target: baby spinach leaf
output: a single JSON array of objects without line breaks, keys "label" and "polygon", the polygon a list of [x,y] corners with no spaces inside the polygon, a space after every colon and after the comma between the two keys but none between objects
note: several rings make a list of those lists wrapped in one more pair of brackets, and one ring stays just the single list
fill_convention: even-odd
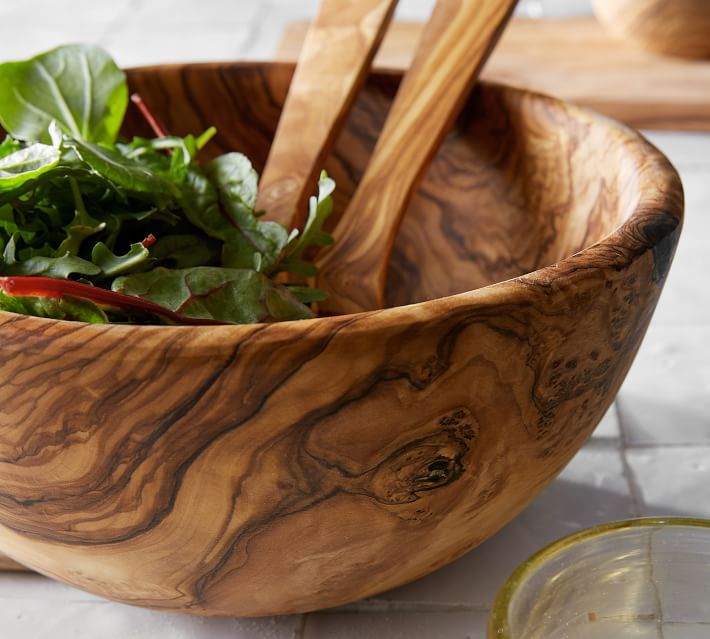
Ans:
[{"label": "baby spinach leaf", "polygon": [[297,300],[286,288],[275,283],[262,274],[247,269],[226,269],[215,267],[198,267],[190,269],[171,270],[160,267],[148,272],[116,278],[112,286],[112,290],[149,300],[189,318],[210,319],[231,323],[250,323],[266,321],[280,321],[290,319],[306,319],[313,316],[311,311]]},{"label": "baby spinach leaf", "polygon": [[93,142],[114,143],[124,116],[128,101],[128,91],[124,74],[105,51],[98,47],[89,45],[71,45],[56,48],[25,61],[0,64],[0,122],[4,129],[19,139],[51,143],[48,127],[53,119],[64,131],[75,138]]},{"label": "baby spinach leaf", "polygon": [[20,187],[25,183],[36,178],[55,167],[59,163],[61,154],[56,147],[39,143],[36,143],[8,154],[0,159],[0,192],[12,191]]}]

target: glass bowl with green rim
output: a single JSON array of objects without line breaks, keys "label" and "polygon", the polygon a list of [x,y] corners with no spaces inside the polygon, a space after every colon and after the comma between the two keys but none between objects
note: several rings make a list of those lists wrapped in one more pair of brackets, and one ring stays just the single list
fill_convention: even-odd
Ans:
[{"label": "glass bowl with green rim", "polygon": [[564,537],[538,552],[517,568],[499,591],[489,618],[488,639],[696,639],[707,639],[710,635],[710,520],[674,517],[634,519],[604,524]]}]

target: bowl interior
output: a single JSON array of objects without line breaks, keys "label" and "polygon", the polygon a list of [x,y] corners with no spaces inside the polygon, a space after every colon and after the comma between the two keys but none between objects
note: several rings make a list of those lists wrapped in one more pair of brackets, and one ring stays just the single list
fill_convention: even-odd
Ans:
[{"label": "bowl interior", "polygon": [[[428,171],[411,204],[395,245],[388,275],[388,305],[400,305],[455,294],[508,279],[558,262],[609,235],[632,211],[639,198],[636,187],[637,159],[612,123],[547,97],[484,83],[476,89]],[[174,134],[197,133],[214,124],[219,132],[207,155],[233,150],[244,151],[259,171],[263,168],[294,67],[286,64],[226,64],[143,68],[129,72],[132,89],[140,92]],[[398,73],[375,73],[369,78],[326,165],[337,184],[335,224],[362,174],[398,85]],[[131,109],[123,132],[147,134],[146,126]]]}]

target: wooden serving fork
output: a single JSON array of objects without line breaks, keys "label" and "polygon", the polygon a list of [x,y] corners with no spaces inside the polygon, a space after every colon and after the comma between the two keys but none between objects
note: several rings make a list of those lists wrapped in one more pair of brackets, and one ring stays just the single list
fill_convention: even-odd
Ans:
[{"label": "wooden serving fork", "polygon": [[336,243],[319,261],[318,285],[329,293],[329,298],[318,306],[329,313],[351,313],[382,308],[388,260],[402,217],[419,182],[473,86],[483,65],[497,42],[515,7],[517,0],[438,0],[418,46],[412,65],[405,75],[366,170],[335,232]]}]

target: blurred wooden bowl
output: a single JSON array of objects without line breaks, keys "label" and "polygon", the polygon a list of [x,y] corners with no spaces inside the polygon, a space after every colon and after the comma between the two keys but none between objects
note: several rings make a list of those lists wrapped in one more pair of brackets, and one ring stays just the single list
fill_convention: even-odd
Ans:
[{"label": "blurred wooden bowl", "polygon": [[[14,558],[52,577],[124,603],[200,614],[261,615],[322,609],[378,593],[422,576],[462,555],[500,529],[558,474],[592,432],[614,398],[644,335],[667,273],[680,232],[683,205],[680,179],[666,159],[637,133],[610,120],[551,98],[485,83],[477,88],[425,179],[402,227],[391,263],[388,309],[379,312],[269,325],[202,327],[99,326],[0,314],[0,547]],[[221,133],[212,152],[240,148],[262,167],[294,67],[289,64],[227,63],[146,68],[131,71],[130,82],[175,133],[197,132],[214,123]],[[337,181],[337,206],[342,210],[360,176],[396,88],[399,75],[376,73],[371,76],[327,167]],[[127,124],[132,133],[147,133],[135,118]]]},{"label": "blurred wooden bowl", "polygon": [[599,19],[613,35],[658,53],[691,58],[710,58],[710,0],[593,0],[594,9]]}]

